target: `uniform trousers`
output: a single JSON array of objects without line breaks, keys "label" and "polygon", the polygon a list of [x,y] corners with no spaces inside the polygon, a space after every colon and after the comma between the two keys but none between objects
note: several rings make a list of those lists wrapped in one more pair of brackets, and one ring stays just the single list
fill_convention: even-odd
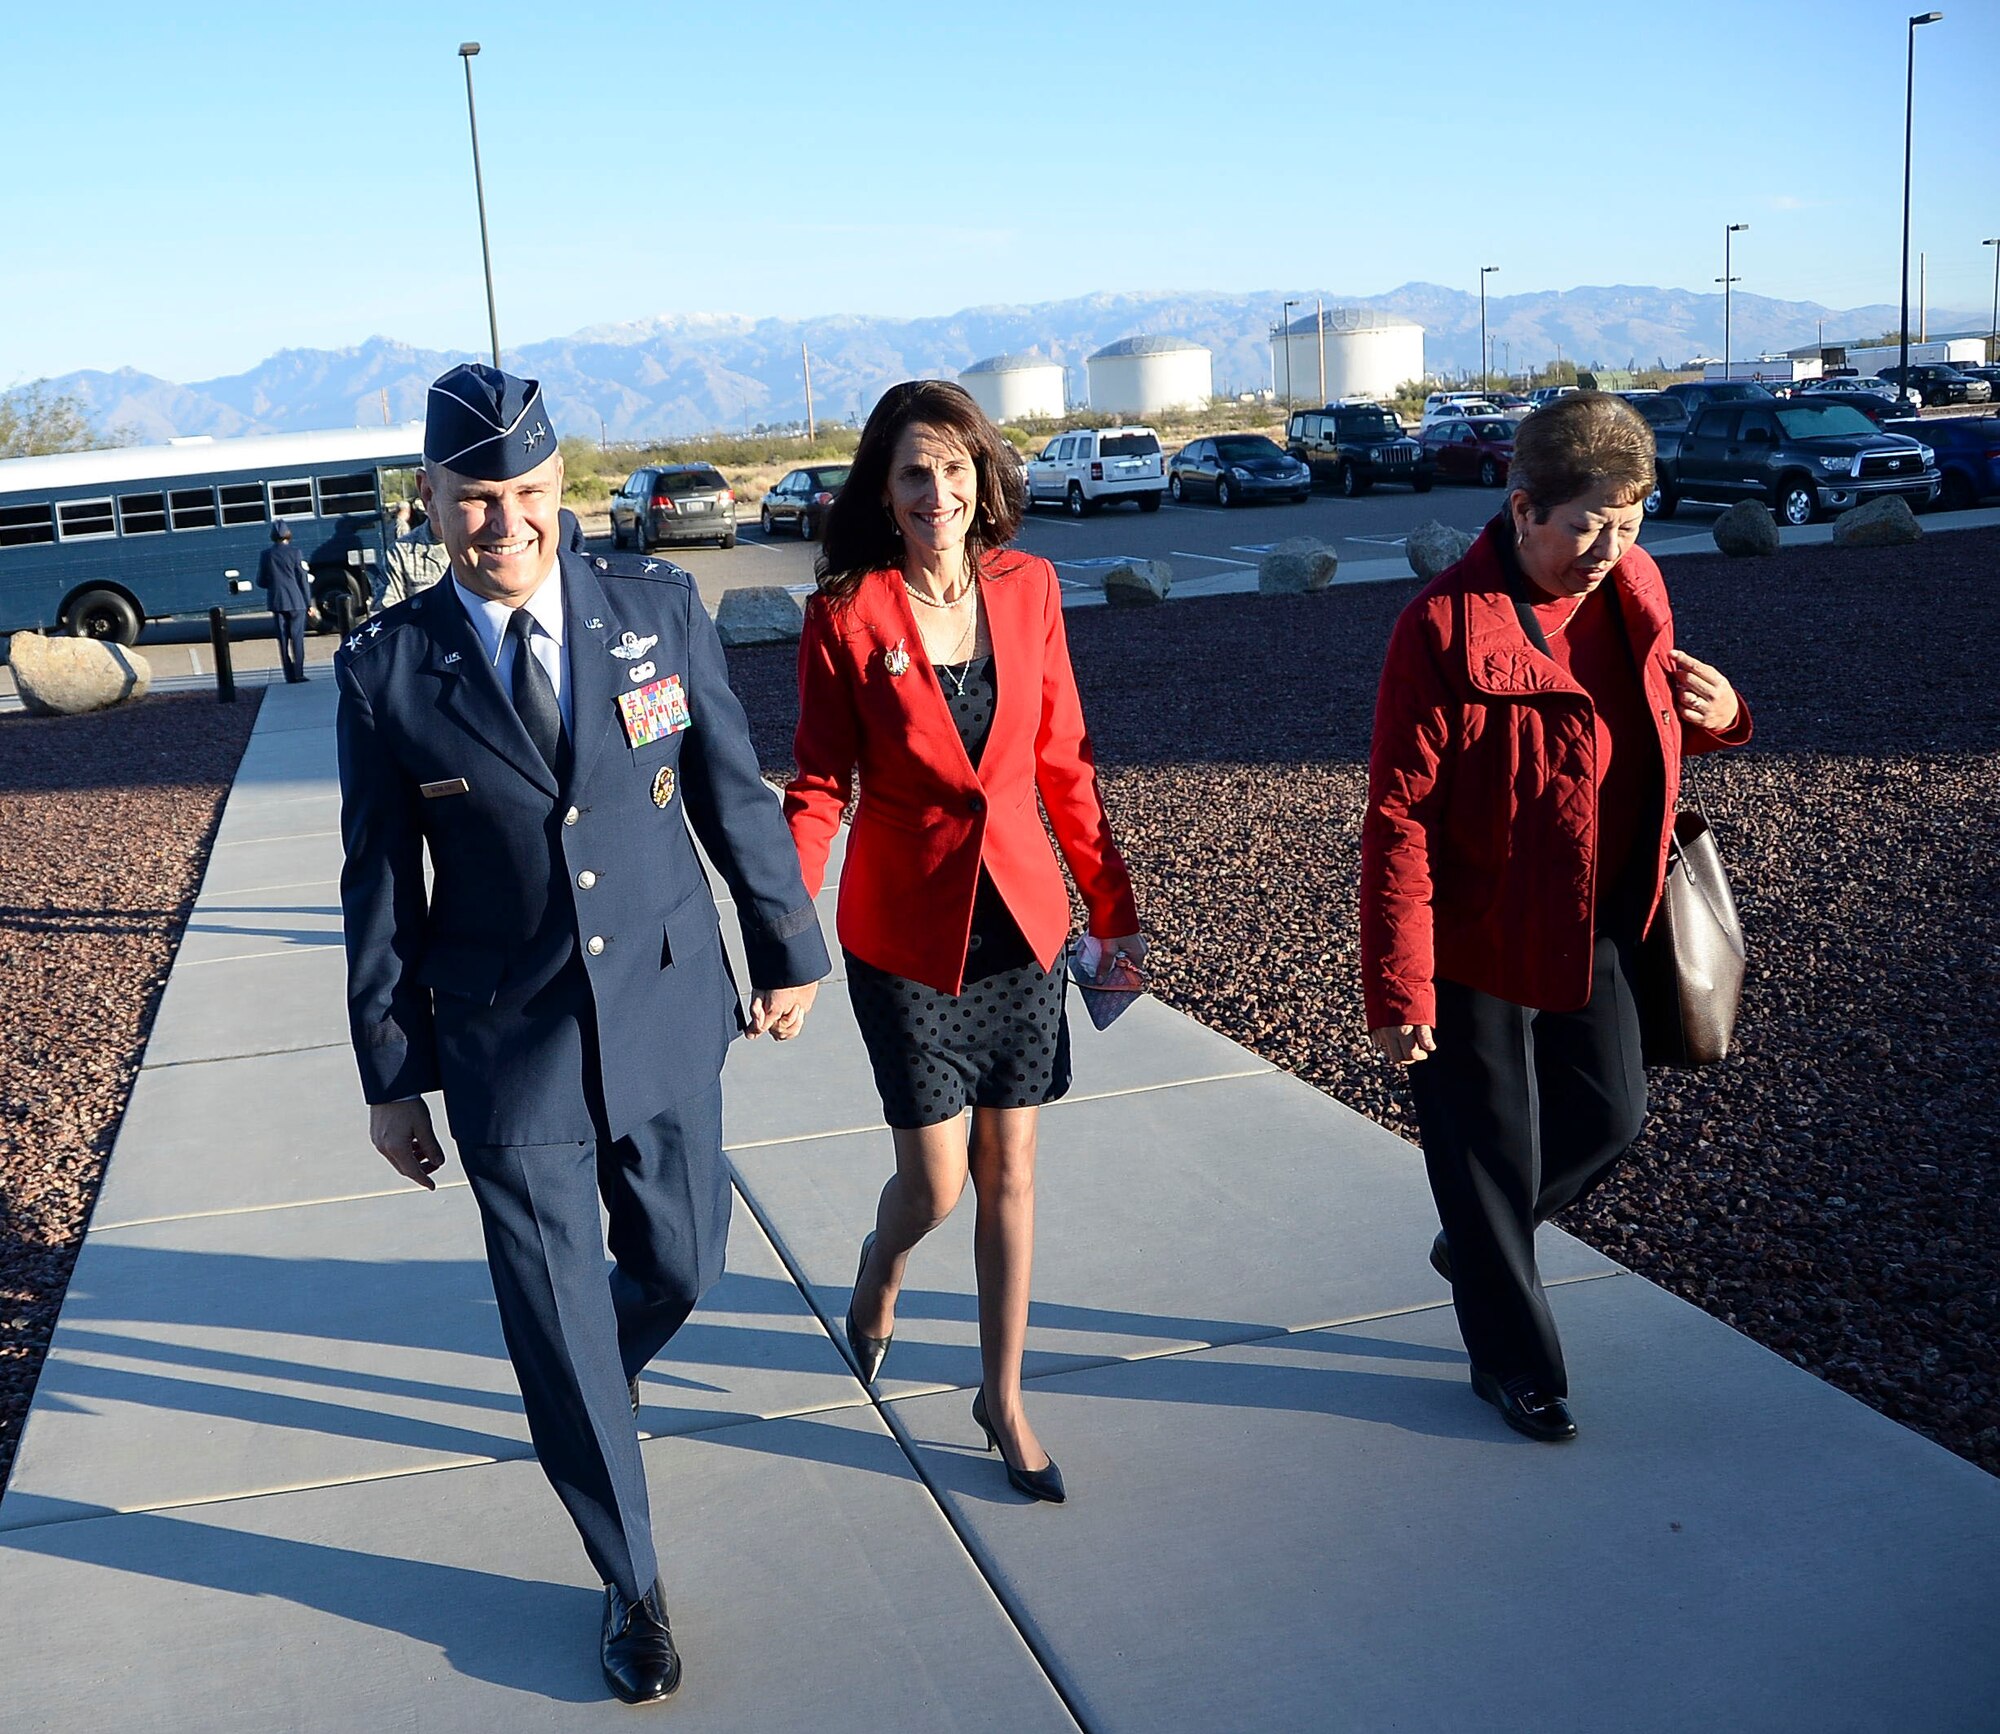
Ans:
[{"label": "uniform trousers", "polygon": [[1536,1266],[1534,1230],[1604,1179],[1638,1134],[1646,1111],[1646,1084],[1632,979],[1633,944],[1602,935],[1594,946],[1591,999],[1579,1012],[1539,1012],[1450,981],[1437,981],[1436,1052],[1408,1068],[1430,1183],[1450,1252],[1455,1310],[1472,1366],[1500,1381],[1529,1375],[1548,1396],[1567,1396],[1568,1385],[1561,1345]]},{"label": "uniform trousers", "polygon": [[305,639],[306,615],[301,611],[273,611],[274,632],[278,645],[284,679],[295,682],[305,678]]},{"label": "uniform trousers", "polygon": [[[722,1096],[719,1078],[621,1138],[552,1145],[460,1147],[462,1160],[480,1210],[496,1301],[538,1461],[575,1523],[600,1578],[637,1600],[657,1577],[648,1500],[628,1384],[661,1351],[723,1271],[731,1199],[722,1152]],[[600,1198],[608,1215],[609,1268],[599,1213]]]}]

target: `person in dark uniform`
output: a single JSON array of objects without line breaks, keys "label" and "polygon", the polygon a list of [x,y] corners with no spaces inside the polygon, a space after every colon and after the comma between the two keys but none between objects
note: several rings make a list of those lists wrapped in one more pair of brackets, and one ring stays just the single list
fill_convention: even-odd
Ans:
[{"label": "person in dark uniform", "polygon": [[271,545],[261,553],[256,584],[267,593],[286,683],[300,683],[308,679],[305,669],[305,626],[311,602],[309,570],[292,542],[289,526],[279,523],[271,530]]},{"label": "person in dark uniform", "polygon": [[[687,574],[662,560],[588,558],[573,550],[559,508],[564,470],[537,384],[474,364],[451,369],[430,390],[421,491],[451,558],[451,579],[384,611],[346,641],[336,659],[350,1024],[376,1147],[400,1173],[428,1189],[443,1159],[422,1094],[439,1089],[480,1213],[501,1322],[537,1453],[605,1586],[601,1662],[615,1694],[636,1703],[671,1693],[681,1668],[661,1599],[637,1430],[638,1378],[722,1272],[731,1204],[722,1154],[720,1069],[732,1036],[797,1033],[829,958],[777,801],[765,783],[712,625]],[[734,894],[754,991],[744,1019],[691,831]],[[599,1203],[608,1210],[609,1279]]]},{"label": "person in dark uniform", "polygon": [[1030,1293],[1038,1108],[1068,1091],[1070,1066],[1063,969],[1070,924],[1069,894],[1035,799],[1038,793],[1087,908],[1091,933],[1135,963],[1145,952],[1128,874],[1109,832],[1066,647],[1058,583],[1049,562],[1006,549],[1024,510],[1018,463],[972,399],[957,385],[924,380],[892,387],[869,416],[845,486],[830,510],[799,654],[800,712],[786,809],[810,891],[820,889],[832,840],[859,776],[860,799],[841,882],[838,919],[851,997],[895,1143],[896,1165],[862,1249],[846,1334],[864,1380],[879,1373],[911,1248],[952,1211],[970,1174],[979,1204],[975,1240],[983,1382],[972,1413],[1019,1491],[1060,1503],[1065,1484],[1026,1418],[1020,1379]]}]

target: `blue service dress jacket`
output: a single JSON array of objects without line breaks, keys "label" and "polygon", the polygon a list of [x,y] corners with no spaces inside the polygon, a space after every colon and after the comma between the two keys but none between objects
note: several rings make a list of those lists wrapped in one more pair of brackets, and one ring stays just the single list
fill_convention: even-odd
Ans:
[{"label": "blue service dress jacket", "polygon": [[828,954],[775,793],[762,781],[743,712],[729,686],[721,645],[688,575],[664,560],[593,557],[561,551],[572,741],[571,770],[560,789],[502,687],[453,585],[442,584],[389,608],[347,639],[336,659],[350,1029],[367,1101],[384,1102],[442,1088],[452,1133],[463,1144],[535,1145],[624,1136],[696,1087],[712,1086],[743,1016],[691,830],[735,897],[753,988],[801,985],[829,973]]},{"label": "blue service dress jacket", "polygon": [[271,544],[260,553],[257,585],[269,593],[269,608],[274,613],[306,613],[311,606],[310,575],[302,556],[293,544],[286,542]]}]

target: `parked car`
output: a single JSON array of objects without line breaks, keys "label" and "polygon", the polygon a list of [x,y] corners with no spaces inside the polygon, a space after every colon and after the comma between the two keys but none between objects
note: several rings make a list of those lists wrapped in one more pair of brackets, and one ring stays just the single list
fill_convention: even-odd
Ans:
[{"label": "parked car", "polygon": [[1489,394],[1483,391],[1468,390],[1454,391],[1439,390],[1428,393],[1424,404],[1423,415],[1427,420],[1437,411],[1455,406],[1467,406],[1484,403],[1490,405]]},{"label": "parked car", "polygon": [[850,466],[843,463],[804,467],[788,473],[765,495],[760,508],[760,525],[766,535],[773,535],[781,524],[790,527],[804,540],[814,540],[823,528],[826,512],[848,479]]},{"label": "parked car", "polygon": [[1713,403],[1698,409],[1684,434],[1668,428],[1655,428],[1657,486],[1644,505],[1648,517],[1670,517],[1683,498],[1730,505],[1741,498],[1767,501],[1784,524],[1803,526],[1822,511],[1837,511],[1885,493],[1902,494],[1914,508],[1928,504],[1941,488],[1932,448],[1916,439],[1882,431],[1850,403],[1804,399],[1787,404],[1768,399]]},{"label": "parked car", "polygon": [[1488,394],[1488,400],[1504,414],[1518,419],[1533,407],[1531,400],[1526,394],[1509,391]]},{"label": "parked car", "polygon": [[1498,487],[1506,478],[1513,454],[1517,420],[1496,416],[1441,418],[1422,428],[1419,437],[1441,480],[1474,483],[1487,487]]},{"label": "parked car", "polygon": [[1994,388],[1985,380],[1967,375],[1955,367],[1941,363],[1911,363],[1906,371],[1894,364],[1879,370],[1878,376],[1893,385],[1901,385],[1918,391],[1925,406],[1991,402]]},{"label": "parked car", "polygon": [[1730,402],[1775,402],[1774,394],[1761,384],[1742,381],[1700,381],[1675,383],[1664,388],[1664,394],[1676,398],[1691,417],[1698,408],[1711,404]]},{"label": "parked car", "polygon": [[1212,497],[1224,508],[1254,499],[1280,497],[1303,503],[1310,494],[1312,475],[1309,465],[1291,455],[1266,436],[1238,433],[1194,440],[1175,454],[1168,466],[1167,485],[1168,496],[1177,503],[1191,497]]},{"label": "parked car", "polygon": [[1089,516],[1105,504],[1130,499],[1146,512],[1158,510],[1167,488],[1162,450],[1156,431],[1142,425],[1072,431],[1058,436],[1027,464],[1028,505],[1062,503],[1073,517]]},{"label": "parked car", "polygon": [[1889,419],[1913,414],[1918,406],[1913,402],[1907,405],[1898,402],[1896,389],[1887,382],[1870,379],[1859,381],[1849,378],[1830,381],[1812,381],[1804,389],[1803,402],[1835,402],[1851,405],[1879,426]]},{"label": "parked car", "polygon": [[1686,408],[1679,399],[1659,390],[1633,390],[1616,393],[1632,405],[1651,427],[1683,428],[1688,418]]},{"label": "parked car", "polygon": [[1884,431],[1916,438],[1934,449],[1941,479],[1937,505],[1942,509],[1954,510],[1972,508],[1984,498],[2000,494],[2000,415],[1941,418],[1928,421],[1892,420],[1883,424]]},{"label": "parked car", "polygon": [[1418,494],[1430,491],[1436,472],[1421,443],[1405,433],[1392,412],[1375,403],[1330,403],[1317,410],[1294,412],[1287,427],[1287,449],[1292,457],[1308,465],[1313,476],[1331,480],[1342,495],[1352,497],[1365,493],[1378,482],[1405,484]]},{"label": "parked car", "polygon": [[1528,395],[1530,409],[1538,409],[1563,396],[1576,394],[1580,388],[1574,385],[1559,385],[1534,388]]},{"label": "parked car", "polygon": [[1488,398],[1472,398],[1426,406],[1419,425],[1426,426],[1437,420],[1469,416],[1495,416],[1501,413],[1497,405]]},{"label": "parked car", "polygon": [[648,466],[635,470],[609,504],[614,546],[623,549],[635,543],[642,553],[658,545],[714,541],[724,549],[735,547],[737,536],[737,504],[735,494],[721,473],[705,463]]},{"label": "parked car", "polygon": [[1959,371],[1970,377],[1982,379],[2000,396],[2000,365],[1986,364],[1960,365]]}]

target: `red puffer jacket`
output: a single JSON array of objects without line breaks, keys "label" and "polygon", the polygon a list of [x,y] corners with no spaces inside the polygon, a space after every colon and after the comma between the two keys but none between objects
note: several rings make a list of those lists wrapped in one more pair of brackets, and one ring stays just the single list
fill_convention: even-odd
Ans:
[{"label": "red puffer jacket", "polygon": [[[1363,980],[1368,1028],[1435,1022],[1435,980],[1441,976],[1521,1005],[1550,1010],[1579,1010],[1590,994],[1596,873],[1597,739],[1594,710],[1587,693],[1523,634],[1491,524],[1464,557],[1411,599],[1392,632],[1378,695],[1363,839],[1360,905]],[[1646,923],[1659,902],[1683,756],[1740,744],[1751,735],[1747,703],[1725,737],[1681,722],[1672,690],[1673,621],[1663,579],[1652,557],[1634,546],[1610,575],[1656,728],[1665,772],[1665,794]]]}]

